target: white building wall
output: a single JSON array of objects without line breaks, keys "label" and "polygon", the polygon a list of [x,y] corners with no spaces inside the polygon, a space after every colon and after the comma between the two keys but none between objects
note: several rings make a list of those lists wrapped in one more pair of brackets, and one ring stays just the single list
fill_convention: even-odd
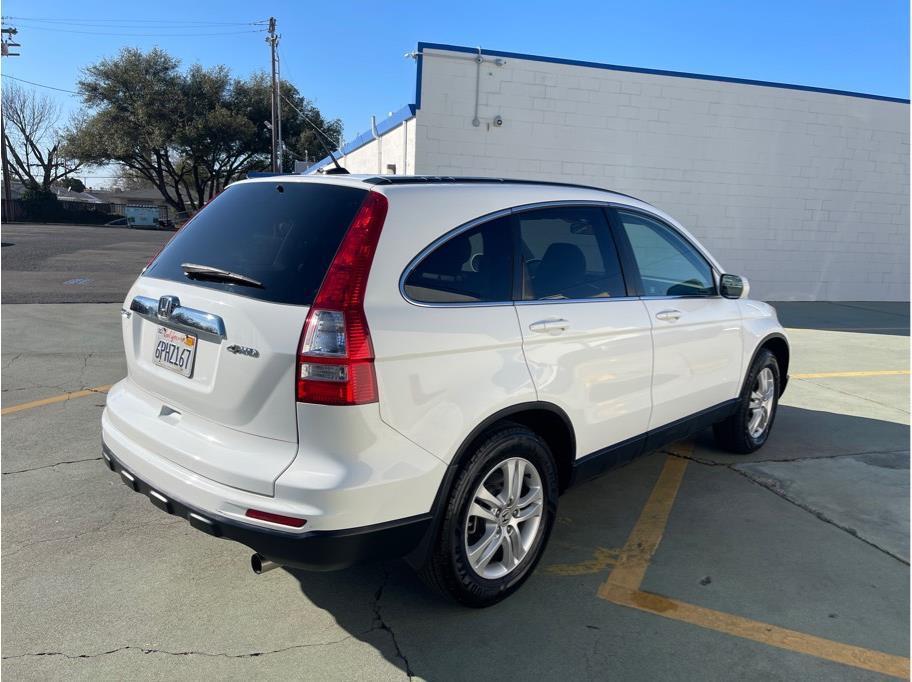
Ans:
[{"label": "white building wall", "polygon": [[415,153],[415,118],[404,121],[398,126],[345,155],[339,156],[340,164],[352,173],[387,174],[391,172],[387,169],[387,165],[395,165],[397,174],[413,174]]},{"label": "white building wall", "polygon": [[[494,175],[579,182],[627,192],[658,206],[680,219],[713,253],[729,271],[749,276],[755,296],[769,300],[909,300],[909,105],[905,103],[793,89],[622,71],[513,58],[498,66],[489,55],[480,69],[478,127],[471,125],[475,113],[476,65],[469,53],[424,49],[413,171],[419,174]],[[501,128],[492,124],[497,115],[504,119]]]}]

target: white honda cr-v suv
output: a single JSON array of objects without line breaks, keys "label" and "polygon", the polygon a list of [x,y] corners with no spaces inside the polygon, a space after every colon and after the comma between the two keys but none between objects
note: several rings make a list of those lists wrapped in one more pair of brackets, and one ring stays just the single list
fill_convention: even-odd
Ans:
[{"label": "white honda cr-v suv", "polygon": [[251,547],[257,572],[277,566],[330,569],[368,558],[407,557],[431,584],[472,607],[492,604],[516,590],[533,570],[548,541],[561,491],[643,453],[711,426],[722,448],[749,453],[766,442],[787,377],[789,346],[772,307],[747,298],[747,281],[727,273],[672,217],[635,198],[599,189],[552,183],[475,178],[332,176],[276,176],[231,185],[185,226],[150,263],[130,289],[121,314],[129,375],[110,390],[102,419],[104,459],[131,488],[210,535],[233,539]]}]

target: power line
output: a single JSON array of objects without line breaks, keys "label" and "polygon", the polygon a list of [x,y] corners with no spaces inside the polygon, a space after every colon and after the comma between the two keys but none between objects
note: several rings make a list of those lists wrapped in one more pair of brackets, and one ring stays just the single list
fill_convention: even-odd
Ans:
[{"label": "power line", "polygon": [[3,21],[7,20],[70,25],[106,25],[110,26],[119,25],[139,25],[162,24],[170,26],[240,26],[265,24],[267,20],[229,22],[209,21],[176,20],[166,19],[161,20],[153,19],[104,19],[100,18],[94,19],[71,19],[3,16]]},{"label": "power line", "polygon": [[174,37],[191,37],[224,36],[264,32],[266,29],[252,29],[240,31],[227,31],[207,33],[190,32],[178,33],[166,33],[162,32],[152,33],[136,33],[89,31],[35,26],[19,23],[19,25],[25,29],[32,30],[76,34],[106,36],[145,37],[157,37],[161,38]]},{"label": "power line", "polygon": [[3,72],[2,77],[7,78],[39,87],[71,94],[76,95],[81,95],[78,92],[47,85],[16,77]]},{"label": "power line", "polygon": [[312,127],[323,136],[330,146],[336,146],[339,142],[332,139],[329,134],[318,126],[309,118],[293,103],[284,95],[280,97],[290,106]]}]

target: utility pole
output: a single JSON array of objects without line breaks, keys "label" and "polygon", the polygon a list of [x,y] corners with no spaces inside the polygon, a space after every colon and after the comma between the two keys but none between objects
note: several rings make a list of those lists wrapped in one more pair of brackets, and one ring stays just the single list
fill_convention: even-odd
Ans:
[{"label": "utility pole", "polygon": [[[13,211],[9,169],[7,151],[7,139],[5,133],[5,110],[0,115],[0,162],[2,162],[3,206],[2,216],[3,222],[11,221]],[[0,30],[2,37],[2,56],[19,56],[19,52],[10,52],[9,47],[21,47],[11,39],[18,33],[17,29],[11,27]]]},{"label": "utility pole", "polygon": [[[280,59],[276,50],[276,125],[277,123],[276,131],[278,155],[278,168],[279,172],[284,172],[284,154],[285,150],[283,141],[282,126],[282,97],[281,88]],[[280,36],[276,35],[276,46]]]},{"label": "utility pole", "polygon": [[271,124],[272,142],[271,149],[272,171],[277,173],[282,171],[281,115],[281,100],[277,49],[279,37],[276,33],[276,21],[275,17],[270,17],[268,23],[268,35],[265,41],[270,44],[271,52],[272,96],[271,108],[272,114]]},{"label": "utility pole", "polygon": [[12,207],[12,200],[9,171],[8,167],[7,148],[5,132],[5,111],[0,119],[0,136],[2,136],[2,147],[0,147],[0,153],[2,153],[2,171],[3,193],[3,213],[2,218],[5,223],[11,221]]}]

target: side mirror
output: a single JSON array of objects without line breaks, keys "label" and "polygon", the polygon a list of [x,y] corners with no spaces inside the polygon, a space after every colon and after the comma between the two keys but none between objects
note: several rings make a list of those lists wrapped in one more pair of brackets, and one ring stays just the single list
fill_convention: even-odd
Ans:
[{"label": "side mirror", "polygon": [[738,299],[747,298],[749,293],[749,284],[746,278],[737,275],[727,274],[723,274],[720,278],[720,293],[722,297],[729,299]]}]

